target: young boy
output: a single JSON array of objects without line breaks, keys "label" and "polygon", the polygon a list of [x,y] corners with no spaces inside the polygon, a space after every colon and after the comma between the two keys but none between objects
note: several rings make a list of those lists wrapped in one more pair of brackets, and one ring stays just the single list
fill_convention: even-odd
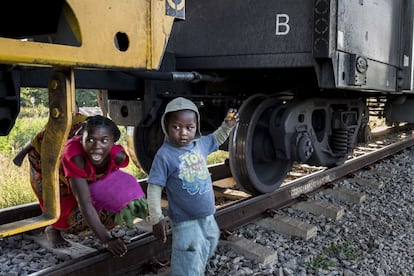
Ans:
[{"label": "young boy", "polygon": [[194,103],[187,99],[178,97],[167,104],[165,111],[161,119],[161,126],[166,138],[155,156],[149,175],[147,193],[150,221],[153,226],[153,234],[165,243],[168,225],[161,211],[161,192],[164,187],[167,192],[169,217],[171,225],[173,238],[172,242],[171,275],[189,276],[204,275],[205,269],[208,259],[213,256],[219,240],[220,231],[214,217],[215,209],[215,201],[213,187],[206,160],[209,154],[218,150],[219,146],[226,141],[232,129],[238,121],[238,113],[236,109],[229,109],[228,114],[219,128],[213,133],[202,137],[200,130],[200,117],[198,109]]}]

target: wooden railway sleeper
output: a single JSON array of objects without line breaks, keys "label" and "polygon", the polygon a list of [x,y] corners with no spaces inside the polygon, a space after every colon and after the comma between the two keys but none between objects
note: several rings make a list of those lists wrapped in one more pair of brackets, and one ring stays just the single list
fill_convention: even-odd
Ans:
[{"label": "wooden railway sleeper", "polygon": [[221,230],[220,239],[224,240],[228,240],[229,238],[230,237],[234,235],[234,231],[231,231],[227,229],[223,229],[225,230]]}]

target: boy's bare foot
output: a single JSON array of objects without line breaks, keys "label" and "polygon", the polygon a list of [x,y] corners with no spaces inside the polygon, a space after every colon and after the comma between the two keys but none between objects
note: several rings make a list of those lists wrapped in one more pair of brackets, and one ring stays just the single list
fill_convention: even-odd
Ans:
[{"label": "boy's bare foot", "polygon": [[71,245],[68,241],[63,238],[60,231],[57,229],[51,226],[47,226],[45,229],[45,233],[47,238],[49,242],[53,248],[61,248],[70,247]]}]

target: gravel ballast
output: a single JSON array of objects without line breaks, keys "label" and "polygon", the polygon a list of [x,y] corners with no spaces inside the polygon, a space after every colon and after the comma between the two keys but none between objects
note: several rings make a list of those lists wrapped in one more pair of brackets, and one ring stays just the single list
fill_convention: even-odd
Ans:
[{"label": "gravel ballast", "polygon": [[[264,264],[242,256],[223,245],[219,245],[216,254],[208,263],[206,275],[347,275],[414,275],[414,208],[413,204],[414,186],[414,150],[410,149],[372,166],[372,171],[366,170],[355,173],[358,177],[385,184],[381,189],[358,184],[352,178],[342,179],[335,183],[337,187],[346,188],[366,194],[365,201],[356,204],[338,200],[322,192],[315,195],[313,199],[324,200],[336,205],[344,207],[345,213],[341,219],[336,220],[288,208],[281,211],[284,215],[296,218],[317,227],[317,235],[308,241],[264,229],[253,223],[247,225],[236,231],[235,235],[247,239],[277,252],[277,256],[272,263]],[[65,261],[71,257],[57,256],[31,240],[24,238],[23,233],[0,241],[0,276],[29,275],[43,269]],[[78,242],[90,244],[93,240],[82,238]]]},{"label": "gravel ballast", "polygon": [[330,219],[323,216],[317,216],[290,208],[283,209],[283,214],[296,218],[316,226],[318,230],[317,236],[307,241],[261,228],[255,224],[250,224],[237,231],[236,235],[243,237],[270,248],[277,252],[277,259],[271,264],[263,265],[257,262],[238,255],[224,246],[219,246],[217,253],[209,262],[206,275],[330,275],[414,275],[414,198],[414,153],[412,148],[391,158],[372,165],[373,170],[360,171],[355,175],[361,178],[384,184],[382,188],[371,188],[365,185],[361,186],[351,178],[344,179],[335,183],[337,187],[346,188],[366,194],[366,200],[357,204],[337,200],[322,192],[314,196],[314,200],[324,200],[345,208],[345,215],[339,220]]}]

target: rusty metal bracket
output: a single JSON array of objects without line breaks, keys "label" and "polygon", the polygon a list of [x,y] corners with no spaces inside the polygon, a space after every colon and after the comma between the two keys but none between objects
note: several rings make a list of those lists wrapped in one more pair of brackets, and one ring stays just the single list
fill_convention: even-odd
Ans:
[{"label": "rusty metal bracket", "polygon": [[270,217],[274,217],[280,214],[281,213],[277,210],[273,209],[266,209],[264,213],[266,213],[264,214]]},{"label": "rusty metal bracket", "polygon": [[306,201],[311,197],[309,195],[305,194],[301,194],[297,199],[300,201]]},{"label": "rusty metal bracket", "polygon": [[331,189],[335,187],[335,184],[333,182],[329,182],[325,184],[322,186],[326,189]]},{"label": "rusty metal bracket", "polygon": [[220,233],[220,239],[224,240],[228,240],[228,238],[232,236],[233,234],[234,236],[234,232],[227,229],[223,229],[225,230],[221,230]]},{"label": "rusty metal bracket", "polygon": [[151,258],[146,265],[145,265],[148,270],[154,273],[158,273],[164,270],[170,265],[170,261],[168,260],[163,260],[163,261],[153,258]]}]

